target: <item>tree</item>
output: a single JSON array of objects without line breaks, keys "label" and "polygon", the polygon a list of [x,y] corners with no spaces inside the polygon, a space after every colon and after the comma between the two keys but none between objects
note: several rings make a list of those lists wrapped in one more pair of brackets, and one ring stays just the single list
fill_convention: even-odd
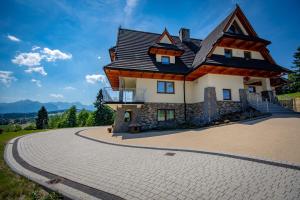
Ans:
[{"label": "tree", "polygon": [[48,114],[46,109],[43,105],[39,111],[38,110],[38,115],[36,121],[36,128],[39,129],[43,129],[47,128],[48,124]]},{"label": "tree", "polygon": [[294,58],[293,64],[295,65],[291,67],[294,69],[294,72],[290,74],[289,74],[288,78],[290,82],[291,80],[290,88],[291,92],[295,92],[300,91],[300,47],[298,47],[296,52],[295,52],[293,56]]},{"label": "tree", "polygon": [[84,109],[82,109],[79,113],[77,117],[77,120],[78,126],[82,127],[87,125],[87,121],[89,117],[89,115],[90,115],[88,111]]},{"label": "tree", "polygon": [[109,107],[103,104],[103,98],[102,89],[100,89],[97,95],[96,100],[94,103],[96,110],[94,114],[95,120],[95,125],[110,125],[112,124],[114,119],[114,115],[113,110]]},{"label": "tree", "polygon": [[76,106],[72,106],[67,112],[66,123],[67,121],[67,127],[73,127],[77,126],[76,111]]},{"label": "tree", "polygon": [[86,126],[94,126],[95,124],[95,112],[91,112],[90,114],[89,112],[89,116],[86,122]]}]

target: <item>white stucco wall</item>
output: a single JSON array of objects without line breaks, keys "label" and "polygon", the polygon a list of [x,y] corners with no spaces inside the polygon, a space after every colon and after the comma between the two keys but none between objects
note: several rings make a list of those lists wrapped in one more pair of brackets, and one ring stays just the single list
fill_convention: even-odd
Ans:
[{"label": "white stucco wall", "polygon": [[[169,80],[175,83],[174,84],[175,94],[163,94],[157,93],[157,81],[161,79],[153,79],[137,78],[136,81],[136,87],[139,88],[145,89],[145,102],[155,102],[160,103],[158,102],[165,103],[183,103],[183,81],[175,81]],[[163,81],[168,81],[166,80],[160,80]]]},{"label": "white stucco wall", "polygon": [[[235,57],[240,57],[244,58],[244,52],[245,50],[232,48],[228,48],[226,47],[226,49],[232,49],[232,56]],[[251,52],[251,56],[253,60],[254,59],[264,60],[264,59],[260,52],[256,51],[247,50]],[[223,47],[217,46],[214,51],[213,54],[220,55],[224,55],[224,50],[225,48]]]},{"label": "white stucco wall", "polygon": [[156,60],[157,62],[161,62],[161,58],[162,56],[166,56],[170,57],[170,63],[173,63],[174,65],[175,61],[175,56],[164,55],[160,54],[156,54]]},{"label": "white stucco wall", "polygon": [[234,101],[238,101],[240,100],[239,95],[239,89],[243,89],[244,87],[243,80],[243,76],[223,75],[212,74],[208,74],[202,77],[201,77],[194,81],[194,91],[193,102],[200,102],[204,101],[204,88],[209,87],[215,87],[216,91],[217,100],[222,102],[223,98],[223,89],[231,89],[231,94],[233,102]]}]

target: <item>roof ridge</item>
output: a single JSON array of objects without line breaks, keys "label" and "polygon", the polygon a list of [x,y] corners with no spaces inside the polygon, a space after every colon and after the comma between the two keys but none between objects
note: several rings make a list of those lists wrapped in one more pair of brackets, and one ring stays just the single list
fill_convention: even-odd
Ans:
[{"label": "roof ridge", "polygon": [[[147,31],[143,31],[131,29],[125,28],[119,28],[119,30],[124,30],[136,32],[145,33],[159,35],[163,34],[161,33],[156,33]],[[195,38],[191,38],[189,39],[196,40],[202,41],[204,39]],[[171,37],[175,37],[179,38],[179,36],[174,35],[170,34]]]}]

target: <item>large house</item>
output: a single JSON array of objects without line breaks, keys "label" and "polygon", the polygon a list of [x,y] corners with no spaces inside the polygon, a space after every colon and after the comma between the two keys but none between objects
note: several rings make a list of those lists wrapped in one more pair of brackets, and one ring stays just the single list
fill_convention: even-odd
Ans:
[{"label": "large house", "polygon": [[185,123],[201,124],[210,121],[223,114],[240,111],[247,105],[248,93],[258,94],[264,101],[272,101],[275,95],[274,90],[276,81],[271,81],[289,71],[278,65],[271,56],[267,48],[271,42],[259,37],[239,7],[238,5],[204,40],[190,38],[190,29],[180,28],[178,36],[170,35],[166,28],[161,34],[119,28],[116,45],[109,49],[111,63],[105,66],[104,70],[111,86],[110,88],[104,88],[103,92],[104,102],[116,110],[116,116],[113,131],[118,132],[127,131],[129,127],[139,127],[143,130],[166,127],[177,127]]}]

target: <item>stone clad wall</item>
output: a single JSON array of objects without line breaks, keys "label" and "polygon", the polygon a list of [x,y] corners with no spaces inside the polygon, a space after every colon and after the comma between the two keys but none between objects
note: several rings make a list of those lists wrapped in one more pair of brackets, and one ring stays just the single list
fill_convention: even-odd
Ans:
[{"label": "stone clad wall", "polygon": [[218,107],[218,111],[220,115],[228,114],[231,113],[236,112],[240,112],[242,109],[241,102],[229,101],[218,101],[217,103]]}]

